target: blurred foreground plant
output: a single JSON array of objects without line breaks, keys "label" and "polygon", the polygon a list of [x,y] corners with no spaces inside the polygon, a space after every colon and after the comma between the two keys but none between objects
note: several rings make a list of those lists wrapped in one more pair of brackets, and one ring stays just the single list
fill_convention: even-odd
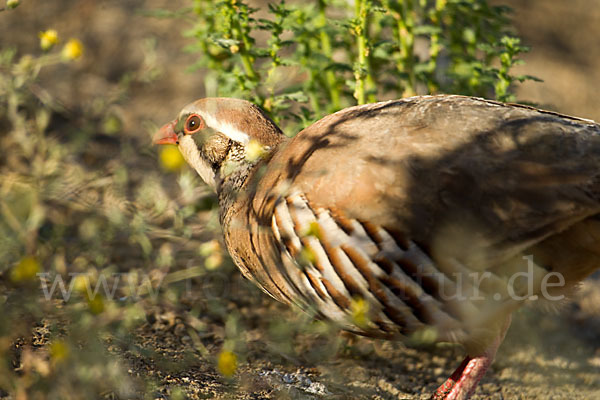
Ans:
[{"label": "blurred foreground plant", "polygon": [[[60,37],[56,31],[46,30],[40,34],[43,55],[19,55],[16,49],[0,48],[0,259],[0,397],[73,399],[112,396],[130,398],[145,392],[154,382],[128,375],[128,364],[119,354],[124,352],[139,353],[130,335],[159,307],[163,309],[183,307],[179,301],[190,294],[192,280],[200,281],[219,265],[209,260],[210,271],[202,265],[203,258],[198,249],[207,236],[212,238],[210,194],[189,170],[182,170],[178,179],[169,179],[172,195],[167,195],[146,137],[140,139],[124,133],[114,111],[125,96],[119,93],[82,101],[79,109],[66,109],[55,95],[42,86],[39,76],[43,69],[54,69],[56,75],[71,61],[82,57],[83,44],[72,38],[59,49]],[[142,70],[124,76],[124,87],[131,82],[145,82],[152,67],[144,64]],[[164,157],[167,166],[179,169],[183,166],[172,156]],[[210,256],[218,257],[220,249],[217,245]],[[192,329],[204,329],[201,323]]]}]

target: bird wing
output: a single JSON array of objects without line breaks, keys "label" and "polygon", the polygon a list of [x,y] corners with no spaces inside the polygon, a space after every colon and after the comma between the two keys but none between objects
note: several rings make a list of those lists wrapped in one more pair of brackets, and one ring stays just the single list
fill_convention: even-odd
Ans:
[{"label": "bird wing", "polygon": [[393,229],[430,248],[438,235],[460,225],[482,237],[478,246],[488,246],[487,255],[496,254],[508,257],[600,211],[600,126],[592,122],[530,108],[459,96],[431,96],[379,103],[348,109],[322,119],[299,134],[273,158],[261,182],[264,195],[257,194],[255,207],[261,208],[260,199],[284,190],[303,192],[312,204],[336,209],[348,217]]},{"label": "bird wing", "polygon": [[[600,185],[597,161],[600,156],[600,127],[592,122],[525,107],[458,96],[432,96],[391,101],[347,109],[322,119],[296,136],[275,154],[261,174],[260,186],[255,188],[251,210],[265,230],[255,232],[251,239],[265,259],[256,262],[262,287],[268,286],[273,297],[294,299],[299,293],[305,308],[315,306],[330,318],[356,326],[352,309],[357,294],[377,308],[373,322],[381,332],[389,332],[391,326],[401,326],[395,333],[406,334],[431,325],[446,333],[442,340],[464,341],[460,338],[475,336],[464,327],[469,318],[478,328],[485,324],[481,316],[491,316],[514,309],[506,288],[507,276],[529,266],[522,256],[524,250],[600,211]],[[498,295],[500,302],[465,301],[457,296],[460,274],[491,271],[481,290]],[[479,288],[466,284],[471,300]],[[281,281],[272,285],[273,275]]]}]

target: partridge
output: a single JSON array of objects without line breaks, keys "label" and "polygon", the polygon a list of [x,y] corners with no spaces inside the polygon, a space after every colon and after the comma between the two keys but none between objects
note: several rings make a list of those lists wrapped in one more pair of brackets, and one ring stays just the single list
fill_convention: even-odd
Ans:
[{"label": "partridge", "polygon": [[[600,125],[590,121],[524,106],[454,95],[422,96],[351,107],[323,118],[289,139],[260,108],[244,100],[206,97],[184,107],[177,118],[163,126],[153,139],[156,144],[177,144],[184,158],[217,193],[224,236],[229,253],[243,274],[276,300],[301,307],[356,333],[380,338],[403,339],[427,330],[436,340],[463,344],[468,356],[452,375],[432,396],[437,399],[468,399],[492,361],[510,323],[510,313],[530,299],[558,300],[600,265]],[[367,318],[355,318],[356,303],[364,304]]]}]

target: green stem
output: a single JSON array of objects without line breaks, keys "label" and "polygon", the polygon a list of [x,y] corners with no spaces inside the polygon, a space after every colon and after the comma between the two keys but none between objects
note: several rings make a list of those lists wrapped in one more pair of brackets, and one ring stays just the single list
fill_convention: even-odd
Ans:
[{"label": "green stem", "polygon": [[[319,11],[318,26],[320,30],[320,40],[323,53],[329,60],[332,60],[332,50],[331,41],[329,36],[325,29],[327,22],[327,18],[325,12],[326,4],[326,0],[319,0]],[[340,96],[340,92],[335,75],[334,71],[330,70],[326,70],[325,76],[331,102],[329,109],[329,111],[338,111],[341,107]]]},{"label": "green stem", "polygon": [[[439,54],[441,49],[441,41],[439,32],[435,32],[431,34],[428,67],[428,73],[430,74],[427,78],[427,84],[429,93],[435,93],[438,89],[438,85],[434,77],[434,76]],[[447,0],[436,0],[436,4],[432,19],[432,23],[442,29],[442,13],[446,6]]]},{"label": "green stem", "polygon": [[313,69],[310,74],[311,74],[311,80],[310,87],[308,91],[310,104],[316,116],[321,116],[321,109],[318,98],[317,94],[317,90],[313,87],[318,80],[318,72]]},{"label": "green stem", "polygon": [[397,65],[398,71],[408,74],[408,78],[405,84],[403,96],[411,96],[415,94],[416,79],[414,69],[414,59],[413,55],[414,47],[414,37],[413,30],[414,26],[413,5],[413,0],[403,0],[401,3],[401,11],[396,14],[397,26],[397,31],[400,53]]},{"label": "green stem", "polygon": [[257,81],[257,74],[253,67],[254,59],[253,57],[249,55],[247,51],[241,49],[240,54],[241,58],[244,69],[249,80],[253,81]]},{"label": "green stem", "polygon": [[366,85],[368,80],[373,80],[368,76],[370,75],[368,61],[369,50],[368,39],[368,19],[370,4],[370,0],[355,0],[355,10],[356,24],[354,27],[354,33],[357,37],[357,44],[358,50],[357,61],[357,65],[355,69],[355,76],[356,84],[354,96],[358,104],[365,104],[366,100]]},{"label": "green stem", "polygon": [[242,42],[242,46],[240,50],[240,55],[245,72],[248,77],[251,81],[256,81],[258,77],[257,73],[254,69],[254,57],[250,54],[249,50],[252,45],[247,35],[241,27],[240,21],[235,20],[235,27],[234,31],[238,39]]},{"label": "green stem", "polygon": [[435,93],[438,89],[438,85],[435,79],[435,71],[436,67],[441,46],[439,34],[436,33],[431,35],[430,42],[430,53],[429,51],[430,58],[428,62],[429,71],[427,72],[430,74],[427,80],[428,93]]},{"label": "green stem", "polygon": [[[254,68],[254,58],[250,52],[252,45],[251,39],[248,34],[246,27],[242,26],[242,19],[248,16],[246,6],[243,2],[239,3],[235,0],[229,0],[227,3],[228,11],[228,15],[227,15],[231,29],[232,37],[241,43],[239,52],[243,68],[249,81],[254,82],[258,82],[259,78],[258,74]],[[241,81],[241,90],[247,90],[246,85]]]}]

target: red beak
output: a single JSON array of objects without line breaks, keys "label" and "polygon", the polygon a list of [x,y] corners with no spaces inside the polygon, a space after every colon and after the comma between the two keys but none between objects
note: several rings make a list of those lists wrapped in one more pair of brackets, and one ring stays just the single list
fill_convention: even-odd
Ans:
[{"label": "red beak", "polygon": [[178,120],[176,119],[166,124],[154,135],[153,140],[153,144],[174,144],[174,145],[178,144],[178,137],[174,130],[174,128]]}]

